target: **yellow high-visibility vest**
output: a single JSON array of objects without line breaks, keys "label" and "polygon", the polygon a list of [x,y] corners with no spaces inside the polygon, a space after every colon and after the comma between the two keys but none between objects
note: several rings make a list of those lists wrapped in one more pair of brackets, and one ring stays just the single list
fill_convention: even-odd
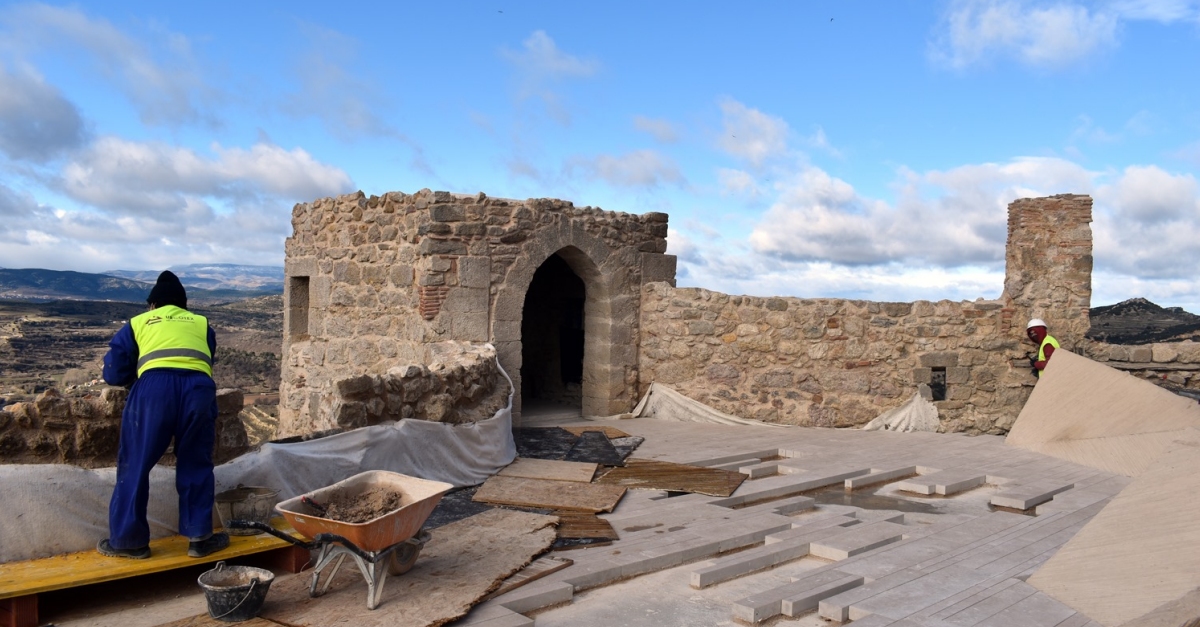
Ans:
[{"label": "yellow high-visibility vest", "polygon": [[[1052,346],[1057,350],[1060,346],[1058,340],[1047,334],[1039,346],[1039,351],[1037,361],[1041,362],[1046,361],[1045,350],[1045,346],[1048,344]],[[1038,372],[1038,377],[1040,377],[1042,372],[1040,369]]]},{"label": "yellow high-visibility vest", "polygon": [[147,370],[154,368],[176,368],[200,371],[212,376],[212,356],[207,340],[208,323],[206,318],[173,305],[165,305],[131,318],[130,323],[139,351],[137,373],[139,377]]}]

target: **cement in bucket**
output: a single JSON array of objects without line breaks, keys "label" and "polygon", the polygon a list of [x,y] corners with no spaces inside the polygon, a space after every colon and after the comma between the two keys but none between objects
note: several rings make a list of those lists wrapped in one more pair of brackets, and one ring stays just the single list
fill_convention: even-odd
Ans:
[{"label": "cement in bucket", "polygon": [[274,574],[268,570],[246,566],[226,566],[225,561],[220,561],[215,568],[200,575],[198,582],[204,591],[210,616],[215,619],[226,622],[236,622],[248,620],[257,616],[261,609],[270,586],[274,578]]},{"label": "cement in bucket", "polygon": [[229,520],[248,520],[268,524],[273,513],[279,491],[270,488],[239,485],[234,489],[225,491],[215,495],[215,508],[226,532],[232,535],[254,535],[261,532],[253,529],[230,528]]}]

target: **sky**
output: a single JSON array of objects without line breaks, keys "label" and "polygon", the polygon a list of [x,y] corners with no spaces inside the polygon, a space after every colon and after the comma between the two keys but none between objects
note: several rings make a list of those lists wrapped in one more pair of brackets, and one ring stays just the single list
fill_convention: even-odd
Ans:
[{"label": "sky", "polygon": [[1094,197],[1093,307],[1138,297],[1200,313],[1200,0],[1116,0],[1084,1],[962,0],[545,3],[492,1],[392,3],[274,2],[0,3],[0,267],[86,271],[149,270],[191,263],[282,264],[293,204],[360,190],[370,194],[429,189],[522,199],[546,196],[627,213],[666,212],[671,216],[667,252],[679,256],[678,284],[737,294],[856,298],[885,301],[998,299],[1003,285],[1007,206],[1014,198],[1076,192]]}]

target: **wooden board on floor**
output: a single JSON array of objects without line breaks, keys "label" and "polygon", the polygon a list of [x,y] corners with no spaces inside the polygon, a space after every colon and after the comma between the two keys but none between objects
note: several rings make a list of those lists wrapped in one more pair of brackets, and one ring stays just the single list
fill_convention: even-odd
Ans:
[{"label": "wooden board on floor", "polygon": [[508,592],[565,568],[573,564],[573,560],[554,556],[542,556],[520,571],[505,579],[497,589],[487,595],[486,600],[497,597]]},{"label": "wooden board on floor", "polygon": [[[226,627],[232,624],[230,622],[213,619],[208,614],[193,617],[170,622],[156,627]],[[254,618],[247,621],[237,622],[238,627],[280,627],[279,623],[260,618]]]},{"label": "wooden board on floor", "polygon": [[595,513],[612,511],[624,494],[625,487],[572,482],[499,476],[493,476],[482,485],[473,497],[475,501],[492,504],[558,510],[579,511]]},{"label": "wooden board on floor", "polygon": [[444,624],[463,616],[501,582],[522,569],[554,542],[556,517],[502,509],[494,509],[432,530],[432,537],[408,573],[385,580],[381,601],[374,611],[366,606],[367,585],[360,571],[351,563],[344,564],[324,595],[314,598],[309,597],[310,578],[306,576],[288,577],[272,586],[260,617],[295,627],[322,627],[330,625],[431,627]]},{"label": "wooden board on floor", "polygon": [[[293,546],[285,541],[265,533],[252,536],[230,536],[230,547],[202,558],[192,558],[187,555],[189,540],[179,535],[150,541],[151,557],[146,560],[106,557],[93,550],[40,559],[0,564],[0,599],[16,597],[109,581],[231,559],[237,557]],[[281,518],[276,518],[271,521],[276,529],[301,537]]]},{"label": "wooden board on floor", "polygon": [[609,540],[619,540],[619,536],[608,521],[600,518],[593,514],[560,511],[555,513],[559,517],[558,538],[601,538]]},{"label": "wooden board on floor", "polygon": [[572,462],[519,457],[514,462],[497,473],[502,476],[591,483],[598,465],[594,463],[580,462]]},{"label": "wooden board on floor", "polygon": [[610,439],[628,437],[631,435],[618,429],[610,426],[575,426],[573,427],[561,427],[565,430],[577,436],[581,436],[585,431],[597,431],[601,432]]},{"label": "wooden board on floor", "polygon": [[669,462],[630,458],[624,467],[615,468],[596,480],[596,484],[696,493],[713,496],[726,497],[731,495],[748,476],[731,471],[680,464]]}]

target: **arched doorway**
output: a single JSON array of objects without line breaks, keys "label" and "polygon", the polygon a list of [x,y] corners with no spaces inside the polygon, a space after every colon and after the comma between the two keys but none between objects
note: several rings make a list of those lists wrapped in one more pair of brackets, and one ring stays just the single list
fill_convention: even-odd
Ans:
[{"label": "arched doorway", "polygon": [[522,415],[527,416],[581,411],[583,396],[585,331],[585,306],[588,294],[585,283],[559,254],[553,254],[536,270],[525,296],[521,322],[522,362],[520,375]]}]

